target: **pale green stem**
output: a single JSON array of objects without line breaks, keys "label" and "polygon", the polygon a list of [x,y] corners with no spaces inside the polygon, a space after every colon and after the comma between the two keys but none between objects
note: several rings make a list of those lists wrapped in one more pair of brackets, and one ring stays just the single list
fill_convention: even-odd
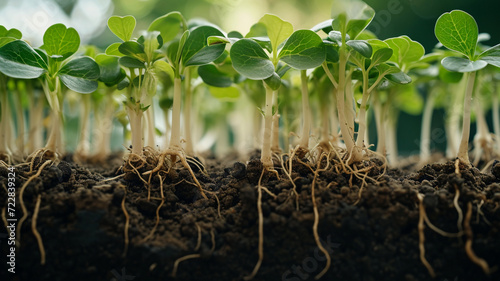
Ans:
[{"label": "pale green stem", "polygon": [[385,122],[385,113],[383,109],[383,106],[377,96],[375,94],[373,101],[373,105],[376,123],[377,131],[377,152],[385,156],[386,154],[386,142],[385,135],[386,137]]},{"label": "pale green stem", "polygon": [[154,110],[153,106],[150,106],[146,111],[146,116],[147,132],[147,136],[146,140],[147,140],[146,146],[153,148],[157,147],[156,146],[155,139],[156,131],[154,117]]},{"label": "pale green stem", "polygon": [[363,71],[363,91],[361,105],[360,104],[358,123],[359,124],[358,133],[356,141],[356,145],[361,148],[365,147],[366,145],[364,142],[366,127],[366,119],[367,103],[369,96],[370,92],[368,90],[368,71]]},{"label": "pale green stem", "polygon": [[181,101],[181,77],[174,77],[174,96],[173,101],[172,124],[172,128],[169,148],[178,150],[181,148],[180,137],[180,133]]},{"label": "pale green stem", "polygon": [[78,144],[75,152],[80,156],[88,157],[89,153],[90,146],[89,135],[89,130],[90,104],[90,95],[82,95],[82,108],[80,116],[81,123],[80,130],[80,135]]},{"label": "pale green stem", "polygon": [[11,130],[11,125],[12,119],[8,112],[9,112],[8,99],[7,92],[6,81],[1,73],[0,76],[0,101],[1,105],[0,116],[0,154],[5,154],[10,156],[11,152],[8,146],[8,137]]},{"label": "pale green stem", "polygon": [[302,106],[303,122],[300,146],[301,147],[308,150],[309,146],[309,142],[311,123],[311,115],[309,102],[308,79],[306,72],[306,70],[301,70],[301,79],[302,101]]},{"label": "pale green stem", "polygon": [[494,85],[494,90],[492,98],[492,102],[493,120],[494,131],[495,135],[496,145],[497,154],[500,153],[500,117],[499,98],[498,96],[500,93],[498,93],[498,87],[496,82]]},{"label": "pale green stem", "polygon": [[184,132],[186,144],[185,143],[186,147],[185,151],[187,155],[194,155],[194,151],[192,135],[191,126],[191,122],[192,94],[192,90],[190,70],[188,68],[185,77],[185,81],[186,85],[185,92],[184,115]]},{"label": "pale green stem", "polygon": [[475,153],[474,158],[474,165],[477,166],[482,158],[486,162],[490,162],[492,150],[493,141],[486,121],[485,114],[481,100],[481,96],[477,96],[475,102],[475,110],[477,129],[476,134],[474,138],[474,149]]},{"label": "pale green stem", "polygon": [[24,157],[25,143],[25,136],[26,138],[25,131],[26,133],[25,126],[25,122],[24,109],[22,103],[22,99],[23,95],[20,91],[16,95],[16,100],[15,98],[16,104],[17,126],[17,139],[16,143],[18,152],[20,155]]},{"label": "pale green stem", "polygon": [[271,146],[271,150],[278,153],[281,152],[280,146],[279,143],[279,122],[280,116],[278,112],[278,104],[277,97],[278,91],[273,91],[273,103],[275,110],[272,120],[272,137],[271,142],[272,140]]},{"label": "pale green stem", "polygon": [[464,101],[464,111],[462,129],[462,135],[458,153],[457,157],[464,163],[470,166],[470,163],[468,153],[468,144],[470,132],[470,117],[471,109],[470,105],[472,101],[472,97],[474,85],[476,74],[475,70],[474,72],[468,73],[467,84]]},{"label": "pale green stem", "polygon": [[269,86],[264,85],[266,92],[266,98],[264,122],[264,128],[262,148],[261,155],[261,161],[265,168],[270,168],[273,166],[271,146],[272,134],[272,130],[273,116],[272,112],[273,98],[273,90],[268,87]]},{"label": "pale green stem", "polygon": [[143,113],[140,109],[138,110],[128,107],[127,106],[127,111],[131,128],[132,142],[132,154],[137,154],[135,155],[143,156],[143,140],[142,121]]},{"label": "pale green stem", "polygon": [[434,107],[435,96],[434,92],[430,89],[424,109],[422,121],[421,126],[420,151],[420,163],[424,164],[428,162],[431,156],[430,146],[431,142],[431,128],[432,118]]}]

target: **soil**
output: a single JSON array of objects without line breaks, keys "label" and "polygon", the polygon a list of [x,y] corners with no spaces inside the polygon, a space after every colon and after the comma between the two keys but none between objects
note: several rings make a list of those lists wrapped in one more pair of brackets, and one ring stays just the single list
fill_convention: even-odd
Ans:
[{"label": "soil", "polygon": [[[120,175],[121,157],[114,156],[104,165],[78,165],[69,156],[56,166],[46,167],[41,174],[28,185],[23,196],[29,214],[21,229],[20,246],[16,251],[16,274],[7,273],[6,254],[9,248],[1,236],[0,280],[241,280],[251,273],[258,259],[258,237],[257,186],[263,168],[255,155],[246,163],[228,159],[223,161],[207,158],[205,164],[206,173],[196,169],[196,175],[209,199],[203,198],[186,169],[180,166],[163,179],[164,201],[162,205],[159,178],[154,177],[148,187],[137,177],[118,178],[110,181],[104,180]],[[488,275],[468,257],[465,248],[469,236],[445,237],[425,225],[425,257],[436,273],[436,280],[500,280],[500,165],[495,164],[487,174],[475,168],[460,167],[460,175],[456,174],[455,161],[443,164],[432,164],[413,172],[406,169],[391,169],[376,181],[367,179],[365,185],[360,179],[344,173],[339,173],[332,167],[319,173],[315,183],[315,194],[319,215],[318,233],[332,260],[332,265],[320,280],[433,280],[420,259],[418,223],[420,218],[418,193],[424,194],[423,204],[430,222],[443,231],[457,234],[468,222],[473,233],[472,248],[477,257],[484,259],[493,271]],[[264,221],[264,260],[254,280],[311,280],[325,268],[326,259],[317,246],[313,232],[314,215],[311,195],[314,173],[305,165],[294,161],[293,177],[298,195],[298,211],[292,183],[278,166],[279,178],[270,173],[264,175],[262,183],[276,198],[262,191],[262,206]],[[42,266],[39,247],[32,230],[33,213],[38,195],[41,201],[36,227],[42,238],[47,261]],[[27,166],[16,167],[17,197],[22,185],[30,175]],[[129,216],[128,247],[125,242],[126,217],[122,208],[122,200]],[[7,183],[7,169],[2,167],[0,171],[0,183]],[[187,255],[192,258],[179,261],[176,276],[172,276],[176,260]],[[472,218],[465,222],[469,201],[472,207]],[[16,197],[16,218],[23,216]],[[160,218],[154,233],[147,238],[155,226],[157,210]],[[460,193],[458,200],[459,212],[454,204],[457,189]],[[6,190],[0,187],[0,198],[7,198]],[[371,171],[370,177],[375,178],[381,169]],[[1,199],[0,209],[6,208],[6,200]],[[381,163],[370,163],[379,167]],[[0,234],[7,231],[2,227]],[[358,198],[361,185],[363,190]]]}]

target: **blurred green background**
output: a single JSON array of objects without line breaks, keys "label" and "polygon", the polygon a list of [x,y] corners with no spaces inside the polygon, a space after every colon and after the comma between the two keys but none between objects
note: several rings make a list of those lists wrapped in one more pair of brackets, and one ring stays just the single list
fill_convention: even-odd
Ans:
[{"label": "blurred green background", "polygon": [[[218,25],[227,32],[237,30],[244,34],[266,13],[273,13],[292,23],[295,29],[309,28],[320,22],[330,18],[332,0],[186,0],[0,0],[0,24],[10,28],[14,27],[20,29],[28,40],[36,46],[41,44],[42,35],[46,28],[55,23],[60,22],[76,28],[82,37],[82,42],[104,47],[119,40],[106,28],[106,22],[110,15],[135,15],[139,29],[146,29],[153,19],[172,11],[180,11],[188,19],[203,18]],[[500,6],[500,1],[485,0],[366,0],[367,3],[375,9],[377,13],[369,28],[381,39],[405,34],[422,43],[429,53],[437,42],[434,33],[434,26],[437,19],[442,13],[455,9],[460,9],[472,14],[478,23],[480,32],[485,32],[491,34],[491,40],[485,43],[493,46],[500,41],[500,34],[498,13]],[[405,156],[419,151],[418,144],[421,116],[414,116],[402,113],[399,119],[399,151]],[[433,119],[433,129],[442,130],[443,126],[442,112],[437,111]],[[443,136],[433,140],[433,147],[443,151],[446,141]],[[372,127],[371,142],[375,142],[375,135]]]}]

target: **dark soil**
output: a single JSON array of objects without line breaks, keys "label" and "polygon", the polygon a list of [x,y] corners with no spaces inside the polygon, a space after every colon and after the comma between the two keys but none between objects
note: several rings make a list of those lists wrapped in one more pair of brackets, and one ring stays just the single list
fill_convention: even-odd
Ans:
[{"label": "dark soil", "polygon": [[[215,193],[220,201],[220,218],[216,196],[207,192],[208,199],[203,198],[186,170],[180,166],[163,181],[165,200],[159,211],[159,224],[151,238],[144,241],[155,225],[157,208],[161,205],[160,182],[157,177],[152,179],[149,189],[138,177],[102,182],[119,174],[120,157],[103,167],[93,166],[88,167],[64,161],[57,166],[48,167],[25,189],[24,200],[30,215],[22,226],[20,247],[16,251],[16,274],[7,273],[6,258],[8,247],[1,235],[0,280],[241,280],[252,271],[258,259],[257,247],[258,241],[257,185],[262,169],[259,161],[254,159],[247,163],[228,161],[223,165],[212,159],[207,159],[206,174],[197,170],[196,175],[205,190]],[[468,203],[472,202],[472,216],[470,223],[473,234],[472,248],[477,256],[487,261],[493,272],[488,276],[466,255],[465,248],[466,236],[455,238],[444,237],[425,226],[425,256],[437,274],[435,280],[500,280],[500,168],[500,164],[494,165],[490,173],[482,174],[475,168],[468,169],[461,167],[460,176],[456,175],[454,162],[429,165],[414,173],[390,170],[376,182],[368,180],[357,203],[361,180],[331,169],[320,173],[316,181],[315,191],[319,214],[318,230],[324,246],[331,254],[332,266],[321,280],[432,280],[420,259],[418,226],[419,214],[418,192],[425,195],[423,203],[430,221],[439,228],[450,233],[458,233],[458,213],[453,203],[457,188],[460,192],[458,203],[465,217]],[[325,267],[325,258],[318,249],[313,236],[314,217],[311,190],[314,174],[304,165],[295,162],[292,176],[299,196],[299,210],[296,209],[293,185],[279,168],[280,180],[271,174],[264,174],[262,184],[277,196],[275,200],[263,190],[264,240],[264,261],[254,280],[311,280]],[[39,193],[42,199],[37,224],[46,252],[46,264],[41,266],[39,248],[31,227],[33,211]],[[125,254],[125,216],[121,206],[124,195],[126,209],[130,217],[129,244]],[[16,168],[17,195],[21,186],[29,176],[26,166]],[[199,254],[179,263],[176,278],[172,277],[175,260],[190,254]],[[0,210],[6,207],[6,190],[0,187]],[[0,167],[0,181],[4,187],[7,182],[7,170]],[[16,214],[18,219],[23,215],[17,197]],[[197,247],[200,232],[201,244]],[[2,226],[0,233],[7,233]]]}]

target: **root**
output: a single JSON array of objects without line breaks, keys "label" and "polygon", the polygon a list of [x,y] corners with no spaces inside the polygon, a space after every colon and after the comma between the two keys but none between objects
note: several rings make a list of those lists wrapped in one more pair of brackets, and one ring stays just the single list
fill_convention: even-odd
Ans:
[{"label": "root", "polygon": [[30,177],[23,185],[20,190],[19,195],[19,201],[21,208],[23,212],[23,215],[19,221],[19,222],[18,226],[16,230],[16,239],[18,239],[18,242],[19,246],[21,245],[19,241],[21,240],[21,228],[23,223],[26,219],[28,216],[28,212],[23,199],[23,195],[26,188],[29,184],[31,181],[40,176],[41,173],[46,166],[52,163],[52,160],[47,160],[41,165],[36,174]]},{"label": "root", "polygon": [[214,196],[216,200],[218,205],[217,210],[219,219],[220,218],[222,218],[221,213],[221,208],[220,201],[218,197],[216,192],[205,190],[207,193]]},{"label": "root", "polygon": [[470,222],[472,214],[472,203],[468,202],[466,215],[465,217],[464,224],[465,234],[467,238],[465,245],[465,250],[467,255],[471,261],[481,267],[481,268],[486,275],[489,275],[491,272],[488,264],[484,259],[477,257],[472,248],[473,237],[473,233],[471,228],[470,226]]},{"label": "root", "polygon": [[[191,254],[178,258],[174,263],[174,264],[171,276],[175,278],[178,268],[179,264],[182,262],[190,259],[201,258],[201,254],[195,253],[197,254]],[[213,231],[213,230],[210,231],[211,237],[212,246],[210,250],[210,255],[215,249],[215,235]],[[196,225],[198,228],[198,239],[197,246],[195,250],[196,251],[198,250],[201,244],[201,228],[200,228],[197,223]]]},{"label": "root", "polygon": [[125,176],[125,174],[120,174],[120,175],[110,178],[105,179],[99,182],[100,183],[102,183],[115,180],[121,178]]},{"label": "root", "polygon": [[45,264],[46,256],[46,255],[41,235],[39,233],[37,230],[36,226],[37,222],[38,214],[41,202],[41,195],[38,195],[32,219],[32,231],[34,235],[35,236],[39,247],[41,259],[40,263],[43,265]]},{"label": "root", "polygon": [[482,205],[484,204],[484,200],[480,200],[482,201],[479,203],[478,202],[477,210],[477,214],[476,223],[479,223],[479,216],[482,216],[484,220],[487,224],[491,226],[491,222],[487,219],[481,209]]},{"label": "root", "polygon": [[161,176],[159,174],[158,176],[160,179],[161,198],[161,202],[156,211],[156,221],[154,226],[150,233],[142,240],[141,241],[140,243],[144,243],[152,237],[153,237],[154,234],[159,224],[160,218],[160,217],[159,213],[161,208],[164,204],[165,200],[163,192],[163,180]]},{"label": "root", "polygon": [[420,194],[416,194],[419,200],[419,220],[418,225],[419,239],[420,259],[423,264],[427,269],[432,278],[435,278],[436,275],[434,270],[430,264],[427,260],[425,256],[425,236],[424,231],[425,227],[424,223],[424,219],[426,215],[425,210],[423,203],[423,201],[424,195]]},{"label": "root", "polygon": [[327,160],[330,156],[326,154],[322,154],[317,162],[317,167],[314,171],[309,165],[305,165],[312,171],[314,175],[313,180],[311,186],[311,195],[313,207],[314,217],[313,229],[313,233],[317,246],[320,250],[325,256],[326,260],[326,264],[324,268],[320,273],[315,276],[315,280],[320,279],[329,269],[331,265],[331,257],[327,250],[323,246],[321,243],[320,238],[318,233],[319,215],[318,209],[315,196],[315,186],[317,177],[321,171],[326,171],[330,165],[330,161],[327,161],[327,165],[322,169],[320,169],[322,159],[326,156]]},{"label": "root", "polygon": [[198,251],[201,246],[201,237],[202,239],[201,234],[202,234],[201,232],[201,228],[198,223],[195,223],[195,224],[197,228],[198,234],[197,243],[195,247],[194,251]]},{"label": "root", "polygon": [[458,187],[455,183],[454,186],[456,193],[453,202],[458,214],[457,227],[459,231],[459,233],[463,233],[462,222],[463,224],[463,212],[461,208],[458,203],[459,195],[460,197],[460,192]]},{"label": "root", "polygon": [[258,223],[259,240],[258,247],[258,252],[259,258],[251,274],[242,278],[245,280],[250,280],[254,278],[260,268],[261,265],[263,260],[264,255],[263,246],[264,239],[263,224],[262,200],[262,187],[261,182],[266,169],[264,168],[260,176],[258,183],[258,194],[257,205],[259,222]]},{"label": "root", "polygon": [[292,172],[292,161],[299,146],[297,146],[292,152],[289,158],[288,163],[288,172],[284,165],[284,158],[285,154],[282,154],[280,158],[281,158],[281,166],[283,171],[290,181],[293,187],[292,191],[295,196],[296,209],[298,212],[299,208],[299,195],[296,189],[296,185],[294,181],[291,176]]},{"label": "root", "polygon": [[[155,173],[159,171],[163,168],[164,170],[164,162],[167,156],[171,156],[171,159],[174,160],[179,159],[184,167],[188,170],[200,192],[204,199],[208,199],[202,187],[188,163],[184,154],[181,150],[169,149],[160,154],[159,161],[158,165],[153,170],[143,173],[143,175],[146,175]],[[172,161],[172,167],[176,161]],[[170,169],[170,166],[167,170],[167,173]]]},{"label": "root", "polygon": [[125,216],[124,238],[124,250],[122,256],[125,257],[126,257],[128,251],[129,241],[129,233],[130,217],[127,210],[126,209],[125,205],[126,197],[126,190],[125,186],[121,186],[124,190],[124,196],[121,203],[121,207],[123,212]]},{"label": "root", "polygon": [[59,156],[54,152],[46,148],[45,148],[37,150],[30,155],[28,156],[28,160],[30,160],[29,164],[30,168],[29,173],[31,173],[35,170],[37,170],[40,166],[40,164],[50,161],[55,164],[58,164],[59,160]]}]

